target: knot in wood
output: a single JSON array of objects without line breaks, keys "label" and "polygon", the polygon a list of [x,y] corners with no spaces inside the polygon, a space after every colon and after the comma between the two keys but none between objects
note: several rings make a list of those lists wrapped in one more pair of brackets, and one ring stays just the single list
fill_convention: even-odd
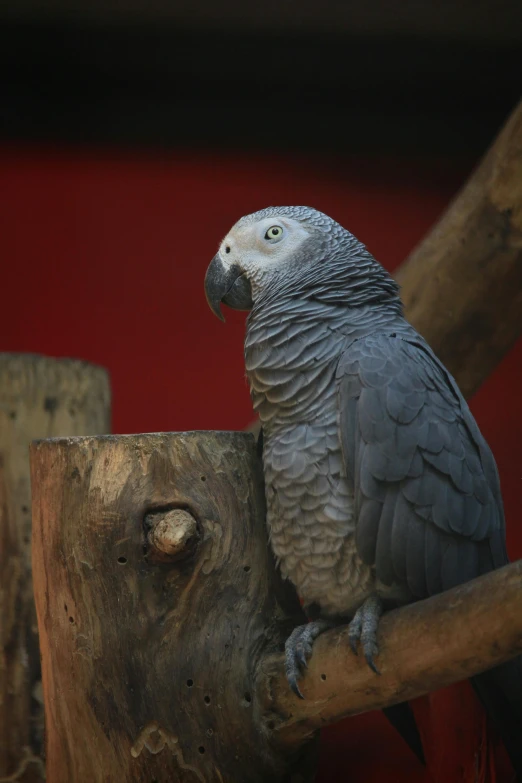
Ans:
[{"label": "knot in wood", "polygon": [[193,515],[188,511],[183,509],[173,509],[168,511],[154,512],[148,514],[146,518],[146,526],[148,530],[147,539],[149,546],[149,559],[159,562],[174,562],[188,556],[193,553],[199,539],[199,532],[197,522]]}]

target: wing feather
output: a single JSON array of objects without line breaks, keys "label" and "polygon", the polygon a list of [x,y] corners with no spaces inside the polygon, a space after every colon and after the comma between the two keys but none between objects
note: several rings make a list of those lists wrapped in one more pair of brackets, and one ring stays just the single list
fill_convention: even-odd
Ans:
[{"label": "wing feather", "polygon": [[376,334],[355,340],[340,360],[337,373],[339,386],[340,430],[346,474],[353,485],[356,510],[356,546],[364,562],[375,566],[377,578],[386,585],[398,584],[408,589],[414,597],[421,598],[472,578],[482,572],[485,562],[500,565],[505,562],[504,523],[498,476],[494,459],[454,381],[421,338]]}]

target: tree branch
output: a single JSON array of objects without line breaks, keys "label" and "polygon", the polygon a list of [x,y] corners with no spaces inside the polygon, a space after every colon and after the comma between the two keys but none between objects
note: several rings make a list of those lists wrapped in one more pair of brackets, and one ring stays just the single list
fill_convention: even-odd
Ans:
[{"label": "tree branch", "polygon": [[396,278],[400,284],[407,317],[424,337],[456,379],[464,395],[469,398],[490,374],[522,333],[522,102],[514,111],[490,149],[464,187],[450,205],[442,218],[398,270]]},{"label": "tree branch", "polygon": [[381,677],[371,671],[362,656],[354,656],[348,645],[347,626],[325,633],[316,641],[309,667],[300,685],[305,698],[302,702],[290,690],[284,674],[283,654],[275,655],[263,662],[258,675],[259,698],[266,722],[278,742],[288,747],[298,746],[317,730],[346,716],[381,708],[417,697],[479,673],[522,653],[522,560],[434,597],[385,614],[379,628],[381,650],[377,662]]},{"label": "tree branch", "polygon": [[[400,285],[407,318],[432,347],[437,355],[454,376],[465,397],[472,396],[522,334],[522,101],[516,108],[488,152],[440,220],[400,267],[395,276]],[[245,429],[257,435],[260,421],[255,420]]]}]

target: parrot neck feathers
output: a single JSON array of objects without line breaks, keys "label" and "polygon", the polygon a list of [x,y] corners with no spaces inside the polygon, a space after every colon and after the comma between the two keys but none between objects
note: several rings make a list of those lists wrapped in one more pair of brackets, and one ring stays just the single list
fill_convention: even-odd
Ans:
[{"label": "parrot neck feathers", "polygon": [[398,316],[403,316],[403,307],[399,293],[399,286],[389,274],[370,254],[365,247],[359,244],[356,254],[341,252],[327,253],[311,266],[305,257],[285,274],[274,275],[273,279],[262,291],[254,292],[254,301],[252,314],[259,313],[266,308],[284,311],[291,302],[293,306],[299,302],[318,302],[347,310],[356,310],[371,304]]}]

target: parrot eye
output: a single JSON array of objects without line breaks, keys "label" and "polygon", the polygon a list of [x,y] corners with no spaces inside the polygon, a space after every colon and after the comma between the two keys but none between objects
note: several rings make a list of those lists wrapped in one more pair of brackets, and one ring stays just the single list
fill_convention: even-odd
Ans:
[{"label": "parrot eye", "polygon": [[283,227],[275,225],[269,228],[266,232],[264,238],[269,241],[279,241],[283,236]]}]

